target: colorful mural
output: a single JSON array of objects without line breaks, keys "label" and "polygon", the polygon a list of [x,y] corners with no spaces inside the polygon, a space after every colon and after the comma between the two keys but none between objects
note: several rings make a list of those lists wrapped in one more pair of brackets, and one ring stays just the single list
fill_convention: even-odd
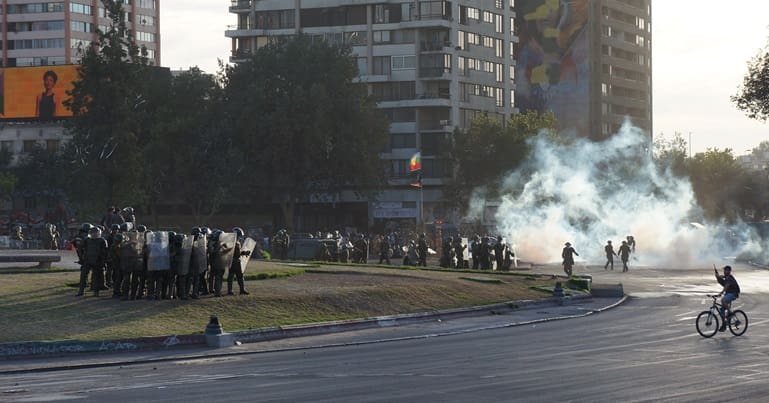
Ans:
[{"label": "colorful mural", "polygon": [[561,130],[575,129],[578,135],[587,136],[589,131],[589,90],[590,80],[588,24],[589,9],[589,0],[529,0],[516,3],[517,21],[520,39],[516,69],[516,106],[523,112],[530,110],[542,111],[553,110]]}]

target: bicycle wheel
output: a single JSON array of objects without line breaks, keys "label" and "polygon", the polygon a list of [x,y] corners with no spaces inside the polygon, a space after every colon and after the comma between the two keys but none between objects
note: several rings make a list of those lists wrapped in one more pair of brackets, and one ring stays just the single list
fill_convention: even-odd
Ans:
[{"label": "bicycle wheel", "polygon": [[739,336],[745,333],[748,327],[748,317],[742,310],[736,310],[732,312],[731,317],[729,321],[729,328],[731,333],[736,336]]},{"label": "bicycle wheel", "polygon": [[696,328],[698,332],[702,337],[709,338],[714,336],[718,331],[719,327],[719,321],[718,316],[713,314],[709,311],[702,311],[698,316],[696,320]]}]

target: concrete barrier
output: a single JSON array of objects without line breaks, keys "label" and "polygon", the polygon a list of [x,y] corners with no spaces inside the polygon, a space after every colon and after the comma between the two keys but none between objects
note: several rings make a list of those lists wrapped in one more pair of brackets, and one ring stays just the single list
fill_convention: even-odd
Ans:
[{"label": "concrete barrier", "polygon": [[613,297],[619,298],[624,296],[624,290],[622,284],[599,284],[593,283],[591,287],[591,296],[599,298],[606,297],[615,298]]}]

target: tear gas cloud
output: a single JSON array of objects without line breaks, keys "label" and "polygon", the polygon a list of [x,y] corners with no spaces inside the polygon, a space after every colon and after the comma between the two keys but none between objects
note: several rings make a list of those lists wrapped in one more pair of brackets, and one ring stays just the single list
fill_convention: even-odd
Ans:
[{"label": "tear gas cloud", "polygon": [[[544,136],[534,137],[532,154],[519,170],[509,175],[502,185],[503,193],[496,215],[497,229],[513,246],[521,260],[543,263],[561,262],[560,254],[565,242],[571,242],[580,255],[578,259],[590,264],[603,264],[605,260],[604,246],[610,239],[616,252],[627,235],[633,235],[637,244],[637,259],[631,263],[664,267],[698,267],[725,264],[725,256],[735,256],[735,238],[725,234],[739,234],[741,248],[762,249],[759,241],[747,235],[749,228],[743,224],[728,227],[717,223],[692,224],[699,210],[690,182],[655,167],[651,146],[641,130],[626,123],[617,134],[602,142],[578,139],[569,144],[553,144]],[[476,199],[471,204],[471,212],[485,203]],[[484,193],[474,192],[479,198]]]}]

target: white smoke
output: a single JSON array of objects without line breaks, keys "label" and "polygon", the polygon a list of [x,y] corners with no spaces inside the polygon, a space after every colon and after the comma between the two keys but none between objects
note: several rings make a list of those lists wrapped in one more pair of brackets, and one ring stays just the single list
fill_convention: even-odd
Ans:
[{"label": "white smoke", "polygon": [[[667,172],[660,172],[653,162],[651,144],[640,129],[626,123],[617,134],[602,142],[578,139],[568,145],[551,143],[545,135],[533,139],[533,151],[528,161],[504,181],[501,202],[496,215],[498,230],[515,246],[519,259],[542,263],[561,262],[560,254],[565,242],[570,242],[587,264],[603,264],[605,260],[604,246],[610,239],[616,251],[629,234],[635,237],[637,248],[634,264],[674,267],[691,267],[723,263],[724,253],[730,253],[721,241],[726,232],[724,226],[708,223],[704,225],[692,224],[699,211],[690,183]],[[743,232],[743,227],[735,228],[730,231]]]}]

